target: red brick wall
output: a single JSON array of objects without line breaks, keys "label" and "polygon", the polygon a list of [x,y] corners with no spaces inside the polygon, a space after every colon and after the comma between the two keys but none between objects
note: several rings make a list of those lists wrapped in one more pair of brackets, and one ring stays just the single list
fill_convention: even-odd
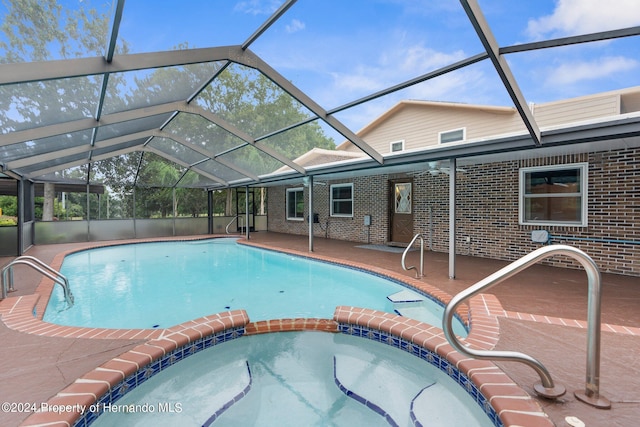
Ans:
[{"label": "red brick wall", "polygon": [[[467,166],[457,174],[457,254],[508,260],[514,260],[541,246],[531,241],[531,230],[546,229],[553,238],[553,243],[568,244],[583,250],[593,258],[603,272],[640,276],[640,245],[624,243],[624,241],[640,242],[640,148],[605,152],[550,157]],[[314,211],[320,214],[321,224],[314,224],[314,235],[344,240],[382,244],[388,240],[388,174],[320,184],[315,185]],[[570,164],[588,162],[588,227],[526,226],[518,224],[518,191],[519,169],[523,167]],[[448,252],[449,226],[449,176],[445,173],[418,172],[409,174],[414,180],[414,233],[424,233],[432,251]],[[307,234],[309,224],[286,221],[284,187],[269,188],[269,230],[297,234]],[[354,186],[354,218],[329,218],[329,183],[352,182]],[[558,256],[545,261],[552,265],[577,267],[576,263],[568,258]],[[372,225],[369,230],[363,223],[365,214],[372,215]],[[568,237],[573,240],[562,239],[558,236]]]}]

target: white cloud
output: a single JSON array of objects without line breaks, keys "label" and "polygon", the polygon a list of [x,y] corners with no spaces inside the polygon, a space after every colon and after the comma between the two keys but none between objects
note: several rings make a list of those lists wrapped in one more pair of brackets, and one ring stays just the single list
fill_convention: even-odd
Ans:
[{"label": "white cloud", "polygon": [[334,88],[343,93],[370,93],[416,77],[426,72],[435,70],[464,58],[464,53],[460,51],[450,53],[440,52],[418,45],[414,45],[402,49],[394,48],[380,54],[377,61],[369,65],[362,65],[356,66],[348,73],[332,73],[334,80]]},{"label": "white cloud", "polygon": [[558,36],[583,34],[620,28],[635,26],[640,24],[640,1],[634,0],[558,0],[553,14],[530,20],[528,24],[527,33],[535,39],[550,35]]},{"label": "white cloud", "polygon": [[287,33],[295,33],[295,32],[303,30],[305,28],[305,24],[297,19],[293,19],[290,24],[286,25],[285,29],[286,29]]},{"label": "white cloud", "polygon": [[269,15],[276,11],[279,6],[279,0],[244,0],[240,1],[235,5],[234,10],[243,13],[254,15]]},{"label": "white cloud", "polygon": [[606,57],[590,61],[568,62],[554,69],[547,77],[547,84],[557,86],[572,84],[581,81],[600,79],[609,75],[625,71],[629,71],[638,67],[639,63],[638,61],[620,56],[614,57]]}]

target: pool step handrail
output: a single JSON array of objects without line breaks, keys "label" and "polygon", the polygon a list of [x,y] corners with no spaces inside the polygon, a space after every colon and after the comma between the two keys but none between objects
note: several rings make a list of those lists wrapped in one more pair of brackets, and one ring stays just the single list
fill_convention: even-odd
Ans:
[{"label": "pool step handrail", "polygon": [[60,285],[63,289],[64,297],[68,307],[74,306],[74,298],[69,286],[68,279],[58,271],[54,269],[40,260],[34,257],[25,255],[16,258],[2,269],[2,299],[6,299],[9,292],[15,291],[14,284],[13,267],[20,264],[29,266]]},{"label": "pool step handrail", "polygon": [[241,214],[234,216],[225,228],[226,234],[231,234],[229,230],[229,228],[233,222],[238,221],[238,226],[242,229],[244,228],[240,221],[243,217]]},{"label": "pool step handrail", "polygon": [[[412,270],[412,269],[416,270],[416,278],[424,277],[424,240],[420,232],[413,237],[413,238],[404,251],[401,260],[401,264],[402,268],[406,271]],[[409,251],[412,247],[418,238],[420,239],[420,267],[419,272],[415,266],[411,266],[407,267],[405,262],[406,256]]]},{"label": "pool step handrail", "polygon": [[534,390],[538,395],[552,399],[562,396],[566,390],[562,385],[555,385],[547,369],[538,361],[530,356],[523,353],[511,351],[483,350],[475,349],[462,345],[453,332],[452,321],[457,308],[462,302],[498,284],[540,261],[555,255],[565,255],[573,258],[581,263],[585,270],[588,278],[588,323],[586,389],[574,392],[577,399],[592,406],[603,409],[608,409],[612,406],[609,400],[599,394],[599,388],[601,313],[601,274],[595,262],[584,252],[576,248],[566,245],[548,245],[540,248],[501,269],[454,296],[445,309],[443,316],[443,327],[444,335],[455,350],[466,356],[479,359],[523,362],[530,366],[540,375],[541,383],[534,384]]}]

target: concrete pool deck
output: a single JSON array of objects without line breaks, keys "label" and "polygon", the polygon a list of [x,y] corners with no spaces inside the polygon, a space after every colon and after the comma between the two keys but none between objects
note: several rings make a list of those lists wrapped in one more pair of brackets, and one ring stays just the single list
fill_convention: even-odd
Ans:
[{"label": "concrete pool deck", "polygon": [[[612,401],[612,410],[595,409],[576,400],[572,391],[583,390],[585,385],[587,281],[584,271],[564,269],[537,265],[490,290],[501,306],[495,310],[500,325],[496,349],[522,351],[535,357],[547,366],[554,380],[567,388],[567,394],[556,401],[536,399],[557,426],[565,426],[565,416],[577,416],[589,426],[633,426],[640,417],[639,367],[636,357],[640,350],[640,278],[603,274],[602,339],[600,393]],[[141,336],[88,338],[84,336],[54,337],[21,332],[10,329],[2,322],[0,326],[1,354],[0,394],[6,402],[44,402],[84,374],[153,337]],[[448,279],[448,255],[426,252],[425,277],[419,281],[434,286],[449,294],[454,294],[504,266],[505,262],[462,256],[458,257],[456,279]],[[414,281],[414,271],[404,272],[400,266],[400,254],[359,248],[359,243],[315,238],[313,255],[371,266]],[[249,243],[308,254],[308,241],[306,237],[260,232],[252,234]],[[34,246],[26,253],[53,264],[61,253],[108,243],[108,242]],[[16,270],[16,290],[1,305],[15,297],[33,295],[41,281],[41,275],[19,266]],[[533,396],[532,385],[539,380],[534,371],[525,366],[511,362],[498,364],[515,382]],[[18,425],[29,413],[0,413],[0,425]],[[409,253],[409,263],[416,263],[417,253]],[[12,258],[0,258],[0,266],[6,265]]]}]

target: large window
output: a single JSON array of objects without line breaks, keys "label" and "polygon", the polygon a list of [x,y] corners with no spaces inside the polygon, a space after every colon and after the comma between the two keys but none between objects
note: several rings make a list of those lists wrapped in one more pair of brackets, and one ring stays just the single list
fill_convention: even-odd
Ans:
[{"label": "large window", "polygon": [[331,201],[330,199],[331,209],[331,216],[338,217],[353,217],[353,184],[349,183],[350,184],[339,184],[331,185],[330,189]]},{"label": "large window", "polygon": [[286,198],[286,204],[287,220],[296,220],[300,221],[304,220],[304,192],[303,188],[291,188],[286,190],[287,191]]},{"label": "large window", "polygon": [[520,224],[540,225],[538,224],[587,226],[587,163],[581,164],[527,168],[520,169]]}]

